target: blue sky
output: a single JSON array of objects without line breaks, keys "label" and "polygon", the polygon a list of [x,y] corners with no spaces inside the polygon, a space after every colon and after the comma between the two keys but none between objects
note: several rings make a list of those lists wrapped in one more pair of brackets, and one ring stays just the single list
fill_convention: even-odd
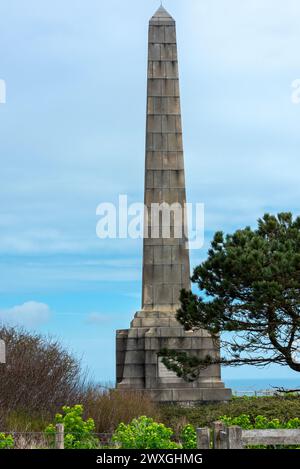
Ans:
[{"label": "blue sky", "polygon": [[[126,328],[141,302],[141,258],[142,244],[140,240],[101,240],[96,237],[96,207],[100,202],[115,202],[120,194],[128,194],[130,201],[143,201],[147,41],[147,22],[159,5],[155,0],[70,1],[4,0],[0,7],[0,78],[7,82],[7,103],[0,106],[0,146],[1,168],[0,201],[0,318],[60,337],[65,345],[82,358],[96,380],[106,382],[114,380],[114,329]],[[164,4],[177,21],[188,201],[205,203],[206,247],[192,253],[192,265],[205,258],[208,243],[215,230],[231,231],[246,225],[255,226],[256,219],[266,211],[290,210],[299,214],[300,187],[299,183],[300,107],[291,102],[291,83],[300,76],[299,48],[300,38],[299,20],[300,6],[298,0],[250,0],[243,2],[236,0],[165,0]],[[223,370],[223,377],[295,377],[295,373],[274,367],[264,370],[244,368]]]}]

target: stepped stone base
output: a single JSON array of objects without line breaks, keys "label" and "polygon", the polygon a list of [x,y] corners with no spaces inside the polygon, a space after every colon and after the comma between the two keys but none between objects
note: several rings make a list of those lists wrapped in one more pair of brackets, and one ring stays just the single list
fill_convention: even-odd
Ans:
[{"label": "stepped stone base", "polygon": [[154,401],[163,402],[194,403],[208,401],[224,401],[231,398],[231,390],[225,388],[221,380],[220,365],[212,365],[201,372],[199,378],[192,382],[187,382],[165,367],[158,356],[158,352],[165,348],[187,352],[200,358],[210,355],[216,357],[220,353],[207,331],[201,330],[196,332],[186,331],[176,320],[174,312],[140,311],[135,315],[129,330],[118,330],[116,337],[117,363],[117,388],[122,389],[142,390],[148,393]]}]

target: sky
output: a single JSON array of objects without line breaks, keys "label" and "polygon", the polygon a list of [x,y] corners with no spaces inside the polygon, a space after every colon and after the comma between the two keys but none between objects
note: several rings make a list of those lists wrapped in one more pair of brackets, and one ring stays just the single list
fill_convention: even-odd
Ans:
[{"label": "sky", "polygon": [[[142,240],[100,240],[96,235],[96,207],[103,202],[115,202],[120,194],[127,194],[130,201],[143,201],[145,120],[148,21],[161,3],[157,0],[84,0],[43,0],[2,0],[0,7],[0,78],[6,82],[6,104],[0,104],[0,321],[22,325],[31,330],[55,336],[88,367],[94,380],[102,383],[113,382],[115,374],[115,330],[126,328],[141,304]],[[247,225],[254,227],[258,218],[266,212],[290,211],[299,215],[300,186],[299,182],[300,106],[292,102],[292,82],[300,77],[299,47],[300,39],[299,19],[300,5],[299,0],[165,0],[164,5],[176,20],[178,41],[187,192],[189,202],[205,203],[205,246],[191,252],[192,267],[205,259],[209,242],[217,229],[229,232]],[[246,367],[223,369],[223,379],[238,378],[295,377],[295,372],[273,366],[262,370]]]}]

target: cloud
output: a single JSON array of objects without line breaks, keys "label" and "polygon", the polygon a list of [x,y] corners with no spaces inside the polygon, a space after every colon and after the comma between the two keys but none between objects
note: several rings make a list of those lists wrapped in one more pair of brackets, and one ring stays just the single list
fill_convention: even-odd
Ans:
[{"label": "cloud", "polygon": [[86,321],[86,323],[90,325],[101,324],[106,323],[111,321],[113,316],[110,314],[95,313],[97,312],[93,313],[91,313],[87,316]]},{"label": "cloud", "polygon": [[10,308],[6,309],[0,309],[0,321],[14,325],[19,325],[23,326],[30,327],[38,326],[46,322],[50,319],[51,313],[50,307],[46,304],[33,301],[29,301],[20,305],[16,305]]},{"label": "cloud", "polygon": [[86,324],[91,325],[103,324],[113,323],[117,324],[125,321],[129,322],[132,318],[133,317],[135,312],[130,310],[127,314],[105,313],[93,312],[87,315],[85,321]]}]

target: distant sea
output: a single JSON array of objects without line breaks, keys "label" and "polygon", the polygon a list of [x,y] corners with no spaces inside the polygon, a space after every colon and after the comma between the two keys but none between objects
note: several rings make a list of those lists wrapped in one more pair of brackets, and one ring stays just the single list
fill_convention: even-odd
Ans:
[{"label": "distant sea", "polygon": [[252,378],[246,379],[224,379],[225,383],[225,386],[230,388],[234,391],[253,391],[268,390],[273,388],[271,387],[283,387],[287,389],[300,389],[300,375],[298,379],[286,379],[274,378],[258,379]]}]

